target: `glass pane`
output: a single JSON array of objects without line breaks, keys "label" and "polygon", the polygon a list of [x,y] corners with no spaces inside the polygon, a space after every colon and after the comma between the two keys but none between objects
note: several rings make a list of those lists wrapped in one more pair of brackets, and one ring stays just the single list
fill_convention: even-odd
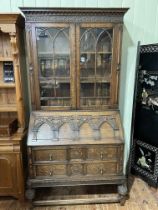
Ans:
[{"label": "glass pane", "polygon": [[99,97],[109,97],[110,95],[110,88],[109,90],[110,86],[109,83],[96,83],[96,96]]},{"label": "glass pane", "polygon": [[97,40],[97,50],[98,52],[107,53],[111,53],[112,49],[112,30],[102,29],[98,35]]},{"label": "glass pane", "polygon": [[85,84],[87,83],[82,83],[81,86],[81,97],[89,97],[89,96],[93,97],[94,95],[94,84],[93,83],[89,83]]},{"label": "glass pane", "polygon": [[111,66],[111,61],[112,55],[110,54],[97,54],[96,59],[96,75],[97,77],[101,77],[109,79],[110,78]]},{"label": "glass pane", "polygon": [[69,29],[65,28],[36,28],[37,38],[37,48],[38,52],[39,72],[40,87],[41,105],[44,106],[70,106],[70,57],[69,34]]},{"label": "glass pane", "polygon": [[55,76],[62,77],[69,77],[70,75],[70,61],[69,56],[65,55],[58,55],[60,56],[55,56],[54,61],[54,69],[55,73],[54,71]]},{"label": "glass pane", "polygon": [[111,71],[112,49],[112,37],[113,33],[112,29],[102,28],[81,28],[80,39],[80,88],[80,103],[81,107],[84,106],[101,106],[108,105],[110,101],[110,89]]},{"label": "glass pane", "polygon": [[81,52],[88,52],[95,51],[95,42],[96,38],[93,30],[91,29],[86,30],[82,29],[81,30],[81,39],[80,37],[81,41]]},{"label": "glass pane", "polygon": [[80,61],[80,76],[83,77],[94,77],[95,73],[95,67],[94,69],[95,63],[95,54],[88,53],[86,54],[81,54]]}]

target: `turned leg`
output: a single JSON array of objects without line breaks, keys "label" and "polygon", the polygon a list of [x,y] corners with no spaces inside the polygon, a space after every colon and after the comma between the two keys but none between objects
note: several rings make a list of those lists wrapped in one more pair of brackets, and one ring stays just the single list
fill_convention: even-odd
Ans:
[{"label": "turned leg", "polygon": [[127,186],[126,184],[121,184],[123,185],[119,185],[118,188],[118,192],[120,199],[120,204],[121,206],[124,205],[127,198],[128,193]]},{"label": "turned leg", "polygon": [[32,201],[35,197],[35,189],[30,188],[26,190],[25,195],[27,199],[28,200],[29,200],[30,205],[29,209],[32,210],[33,208]]},{"label": "turned leg", "polygon": [[25,193],[25,197],[26,197],[30,204],[30,210],[33,209],[32,201],[35,197],[35,189],[32,188],[31,183],[28,179],[27,184],[27,188],[28,188]]}]

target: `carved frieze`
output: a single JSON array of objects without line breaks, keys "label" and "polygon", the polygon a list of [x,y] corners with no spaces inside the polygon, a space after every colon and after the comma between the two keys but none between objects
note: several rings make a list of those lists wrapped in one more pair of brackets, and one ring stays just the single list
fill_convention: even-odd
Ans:
[{"label": "carved frieze", "polygon": [[90,9],[66,8],[61,9],[55,8],[39,9],[41,8],[20,8],[25,15],[26,19],[26,22],[51,22],[55,23],[60,22],[67,22],[67,23],[71,22],[75,23],[90,22],[116,22],[123,22],[123,17],[124,13],[128,10],[126,8],[116,9],[101,8],[95,9],[92,8]]},{"label": "carved frieze", "polygon": [[78,23],[93,22],[121,22],[123,21],[123,17],[119,14],[112,14],[109,18],[108,14],[107,16],[84,16],[86,15],[80,16],[73,15],[69,16],[55,16],[47,15],[43,16],[39,14],[40,15],[35,15],[31,14],[26,16],[26,20],[32,22],[51,22],[55,23],[59,22],[63,22],[70,23],[68,22]]}]

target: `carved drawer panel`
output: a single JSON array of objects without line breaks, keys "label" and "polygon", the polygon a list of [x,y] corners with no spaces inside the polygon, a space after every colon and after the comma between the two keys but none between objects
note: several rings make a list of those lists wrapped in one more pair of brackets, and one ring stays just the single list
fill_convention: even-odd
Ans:
[{"label": "carved drawer panel", "polygon": [[85,159],[85,152],[86,152],[84,148],[71,148],[67,151],[69,151],[68,154],[69,154],[68,157],[69,160],[76,159]]},{"label": "carved drawer panel", "polygon": [[87,159],[97,160],[101,160],[116,159],[118,156],[118,148],[116,147],[106,147],[102,145],[103,146],[98,147],[96,146],[90,147],[87,151]]},{"label": "carved drawer panel", "polygon": [[49,149],[49,148],[45,150],[34,150],[33,153],[34,161],[63,161],[67,159],[66,157],[67,153],[65,149]]},{"label": "carved drawer panel", "polygon": [[85,165],[83,164],[77,163],[73,163],[75,164],[70,164],[66,167],[68,167],[68,174],[69,176],[80,175],[84,175],[85,173]]},{"label": "carved drawer panel", "polygon": [[36,177],[37,176],[50,176],[48,177],[56,176],[65,175],[67,174],[66,169],[66,165],[57,164],[55,165],[39,165],[35,166]]},{"label": "carved drawer panel", "polygon": [[116,174],[117,172],[117,164],[119,163],[115,162],[106,162],[102,163],[95,163],[87,164],[87,175],[95,175],[99,176],[97,175],[101,176],[111,174]]}]

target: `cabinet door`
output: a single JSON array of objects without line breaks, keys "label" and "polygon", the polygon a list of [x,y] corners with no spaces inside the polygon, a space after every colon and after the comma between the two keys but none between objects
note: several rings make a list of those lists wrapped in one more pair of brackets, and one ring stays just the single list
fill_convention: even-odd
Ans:
[{"label": "cabinet door", "polygon": [[17,193],[17,175],[16,168],[17,170],[16,160],[16,156],[12,154],[0,154],[0,195],[12,195]]},{"label": "cabinet door", "polygon": [[74,59],[73,59],[75,51],[73,50],[74,44],[74,27],[68,24],[60,24],[56,25],[36,26],[35,29],[36,49],[37,56],[37,60],[35,64],[36,68],[36,82],[38,83],[37,88],[38,90],[36,94],[38,100],[37,108],[41,106],[41,109],[69,109],[76,106],[76,102],[74,94],[75,93],[74,78]]},{"label": "cabinet door", "polygon": [[93,109],[98,108],[110,108],[114,107],[117,103],[117,99],[118,77],[117,68],[119,61],[118,56],[119,58],[120,39],[118,27],[117,25],[109,24],[82,24],[77,27],[77,46],[78,52],[77,50],[78,81],[78,85],[77,104],[78,108],[82,108],[86,109],[89,108]]}]

